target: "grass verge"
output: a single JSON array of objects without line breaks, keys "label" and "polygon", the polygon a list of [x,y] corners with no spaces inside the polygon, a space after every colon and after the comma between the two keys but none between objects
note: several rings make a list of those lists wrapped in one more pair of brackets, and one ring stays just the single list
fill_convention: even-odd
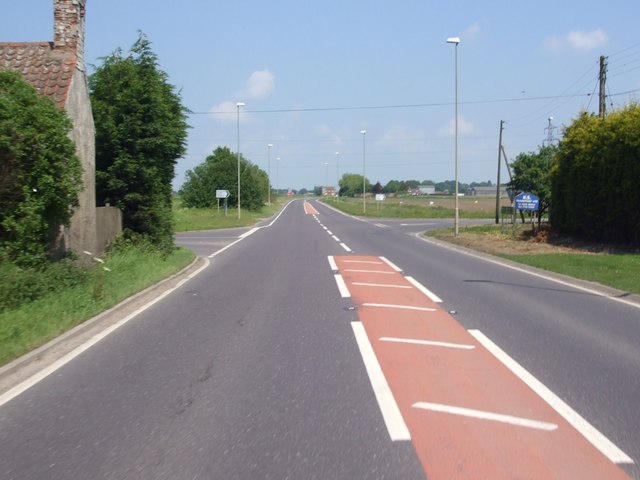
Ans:
[{"label": "grass verge", "polygon": [[640,294],[640,254],[613,254],[607,253],[591,254],[569,253],[549,254],[525,255],[500,255],[503,257],[519,263],[525,264],[546,270],[610,286],[617,289],[632,293]]},{"label": "grass verge", "polygon": [[454,237],[452,228],[426,232],[426,235],[527,265],[584,280],[595,282],[631,293],[640,294],[640,253],[612,253],[613,250],[604,246],[584,245],[568,238],[550,239],[547,235],[544,242],[531,235],[531,225],[517,224],[515,228],[511,227],[503,228],[499,225],[489,225],[466,227],[461,228],[459,236]]},{"label": "grass verge", "polygon": [[270,217],[279,211],[286,200],[266,205],[260,211],[256,212],[241,209],[241,219],[237,219],[237,209],[233,208],[229,208],[227,212],[227,216],[224,215],[224,207],[211,209],[197,208],[188,208],[182,207],[179,198],[175,196],[173,209],[176,232],[230,228],[245,227],[253,225],[262,220]]},{"label": "grass verge", "polygon": [[[103,264],[95,264],[83,277],[83,281],[44,295],[37,299],[12,308],[7,308],[0,311],[0,366],[34,349],[95,315],[112,307],[132,295],[179,271],[190,263],[196,257],[191,251],[181,248],[176,249],[168,258],[152,250],[131,246],[122,249],[106,257]],[[106,266],[110,271],[103,270]]]}]

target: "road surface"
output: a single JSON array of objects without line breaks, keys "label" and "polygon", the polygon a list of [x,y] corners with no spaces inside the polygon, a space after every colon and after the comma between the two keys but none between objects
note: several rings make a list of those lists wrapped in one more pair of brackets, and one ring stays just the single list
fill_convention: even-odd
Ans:
[{"label": "road surface", "polygon": [[288,478],[639,478],[635,462],[640,458],[640,417],[635,409],[640,398],[640,308],[632,302],[554,280],[421,239],[415,233],[443,224],[439,221],[361,220],[343,215],[317,202],[292,201],[279,216],[253,229],[179,234],[177,241],[208,259],[208,265],[192,278],[91,345],[68,356],[38,381],[0,394],[0,479],[129,478],[133,479]]}]

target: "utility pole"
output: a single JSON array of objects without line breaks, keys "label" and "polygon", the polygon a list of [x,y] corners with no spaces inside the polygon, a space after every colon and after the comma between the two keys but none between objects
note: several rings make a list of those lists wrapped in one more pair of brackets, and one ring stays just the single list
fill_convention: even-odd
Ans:
[{"label": "utility pole", "polygon": [[500,124],[499,140],[498,155],[497,183],[496,190],[496,200],[495,219],[495,223],[499,225],[500,217],[500,194],[501,170],[502,150],[503,152],[502,143],[502,138],[504,123],[501,119]]},{"label": "utility pole", "polygon": [[607,57],[603,56],[600,56],[599,84],[599,114],[600,118],[605,118],[606,112],[606,102],[605,87],[606,83],[607,63]]}]

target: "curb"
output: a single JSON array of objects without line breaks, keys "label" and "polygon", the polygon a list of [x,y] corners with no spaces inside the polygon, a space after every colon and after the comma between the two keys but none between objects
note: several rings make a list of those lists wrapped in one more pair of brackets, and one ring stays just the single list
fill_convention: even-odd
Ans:
[{"label": "curb", "polygon": [[492,263],[504,265],[510,268],[527,272],[537,276],[547,278],[559,283],[563,283],[583,290],[590,291],[601,296],[632,305],[640,308],[640,295],[621,290],[598,283],[581,279],[527,265],[499,257],[494,255],[469,248],[431,237],[426,236],[421,233],[416,233],[415,236],[423,241],[437,245],[441,247],[459,251],[468,255],[483,259]]},{"label": "curb", "polygon": [[122,318],[130,314],[171,288],[173,288],[207,263],[207,259],[197,256],[191,263],[178,272],[131,296],[107,310],[81,323],[44,344],[5,365],[0,368],[0,395],[13,386],[34,374],[55,360],[70,352],[96,334],[115,323]]}]

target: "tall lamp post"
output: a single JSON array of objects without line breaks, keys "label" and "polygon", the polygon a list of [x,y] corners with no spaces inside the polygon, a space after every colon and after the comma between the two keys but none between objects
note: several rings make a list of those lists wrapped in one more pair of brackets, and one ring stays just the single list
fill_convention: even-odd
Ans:
[{"label": "tall lamp post", "polygon": [[276,160],[276,195],[278,198],[279,194],[279,165],[280,157],[277,157]]},{"label": "tall lamp post", "polygon": [[326,180],[325,178],[326,183],[325,183],[327,195],[328,195],[328,190],[329,184],[328,185],[329,169],[328,167],[330,163],[326,162],[323,164],[325,165],[326,175]]},{"label": "tall lamp post", "polygon": [[455,207],[454,234],[457,238],[459,234],[459,200],[458,196],[459,194],[458,190],[459,186],[458,179],[458,46],[460,42],[460,37],[451,37],[446,40],[446,42],[455,45]]},{"label": "tall lamp post", "polygon": [[268,205],[271,205],[271,189],[270,170],[270,153],[271,149],[273,146],[273,144],[267,144],[268,150]]},{"label": "tall lamp post", "polygon": [[340,189],[339,184],[339,152],[335,152],[336,156],[336,203],[340,202],[339,201],[339,193]]},{"label": "tall lamp post", "polygon": [[240,219],[241,217],[241,192],[240,169],[240,108],[246,105],[242,102],[236,102],[237,110],[237,196],[237,218]]},{"label": "tall lamp post", "polygon": [[361,130],[361,132],[360,132],[363,136],[363,213],[366,213],[366,178],[365,174],[366,166],[366,130]]}]

